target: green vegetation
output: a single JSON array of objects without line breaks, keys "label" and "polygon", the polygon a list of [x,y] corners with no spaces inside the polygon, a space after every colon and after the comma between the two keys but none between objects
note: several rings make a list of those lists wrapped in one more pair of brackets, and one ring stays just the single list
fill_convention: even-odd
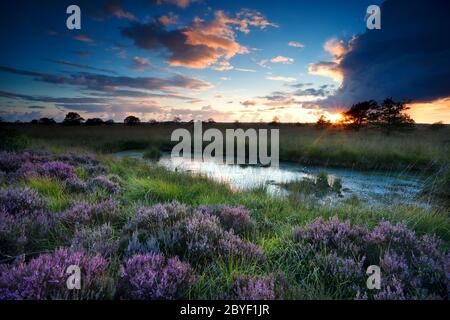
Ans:
[{"label": "green vegetation", "polygon": [[[430,125],[416,125],[414,131],[394,131],[387,137],[382,129],[374,128],[363,128],[357,131],[334,127],[321,130],[316,128],[312,125],[278,124],[269,125],[263,124],[218,124],[212,123],[203,125],[205,129],[212,127],[222,130],[233,128],[280,129],[280,159],[306,164],[364,169],[365,170],[379,169],[388,170],[425,170],[436,171],[450,161],[450,126],[445,126],[439,130],[430,130]],[[61,125],[54,125],[48,126],[27,124],[15,125],[3,125],[7,128],[12,127],[21,135],[27,137],[35,147],[46,148],[50,145],[55,150],[80,148],[98,152],[110,153],[124,150],[156,148],[162,151],[169,151],[175,143],[170,141],[171,133],[177,128],[194,129],[192,124],[173,123],[159,124],[141,124],[130,126],[119,124],[100,126],[73,126],[69,129]]]}]

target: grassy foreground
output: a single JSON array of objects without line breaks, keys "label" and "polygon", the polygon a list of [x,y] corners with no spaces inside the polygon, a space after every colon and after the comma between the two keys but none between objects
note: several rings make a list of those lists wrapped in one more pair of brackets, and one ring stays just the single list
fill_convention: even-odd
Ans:
[{"label": "grassy foreground", "polygon": [[[150,299],[170,299],[177,298],[200,299],[311,299],[325,298],[340,299],[367,298],[382,299],[445,298],[445,275],[442,271],[448,261],[447,249],[450,242],[450,221],[447,212],[409,207],[383,208],[369,208],[351,202],[337,207],[326,207],[294,197],[276,198],[268,196],[263,189],[245,192],[233,192],[227,186],[201,177],[175,172],[134,159],[117,159],[107,155],[95,155],[107,172],[99,186],[86,192],[73,187],[74,183],[54,171],[44,174],[30,174],[15,180],[3,180],[4,191],[27,186],[44,198],[53,221],[49,232],[34,238],[18,254],[25,254],[27,264],[12,268],[14,254],[3,255],[0,271],[0,298],[11,298],[21,290],[20,284],[23,274],[9,274],[28,271],[45,252],[55,253],[56,257],[41,258],[62,260],[59,255],[71,255],[65,251],[54,251],[59,248],[82,249],[90,255],[100,254],[106,267],[98,281],[90,283],[81,292],[96,292],[80,296],[69,296],[51,291],[43,298]],[[384,286],[378,295],[365,289],[365,267],[374,261],[386,269]],[[78,183],[89,183],[97,178],[84,167],[76,166],[75,171]],[[2,251],[11,249],[4,236],[0,241]],[[107,199],[113,200],[115,205],[101,209]],[[166,282],[150,282],[155,273]],[[7,196],[3,195],[0,204],[7,205]],[[408,276],[404,277],[401,268],[406,268]],[[436,234],[443,242],[430,236]],[[174,201],[183,205],[175,204],[165,205]],[[15,277],[15,285],[9,282]],[[396,225],[399,221],[407,225]]]}]

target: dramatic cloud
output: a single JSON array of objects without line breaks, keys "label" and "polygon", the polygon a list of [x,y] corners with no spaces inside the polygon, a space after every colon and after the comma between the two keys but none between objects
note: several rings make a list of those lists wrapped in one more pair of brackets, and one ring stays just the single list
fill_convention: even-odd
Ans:
[{"label": "dramatic cloud", "polygon": [[208,67],[220,61],[229,60],[235,55],[248,53],[248,49],[237,42],[234,27],[245,33],[249,32],[249,26],[263,29],[272,24],[263,18],[258,12],[254,11],[244,10],[236,15],[234,18],[229,17],[222,11],[216,11],[214,19],[210,21],[205,21],[199,18],[195,19],[190,26],[183,28],[171,30],[167,30],[164,24],[157,20],[156,21],[144,24],[136,23],[129,27],[121,29],[122,35],[133,40],[137,47],[150,50],[157,50],[166,49],[167,56],[167,63],[172,66],[181,66],[200,69]]},{"label": "dramatic cloud", "polygon": [[176,89],[203,90],[210,88],[211,84],[198,79],[177,75],[167,78],[147,77],[110,76],[90,73],[81,73],[66,75],[57,75],[30,71],[0,66],[0,72],[5,72],[27,76],[31,76],[36,80],[49,83],[71,85],[81,87],[85,89],[103,91],[113,91],[122,88],[128,88],[155,91],[173,92]]},{"label": "dramatic cloud", "polygon": [[329,39],[324,45],[324,50],[328,52],[332,57],[334,61],[323,61],[316,63],[308,65],[308,71],[310,74],[323,76],[332,78],[336,82],[342,83],[343,77],[344,77],[342,69],[340,68],[340,64],[343,58],[348,51],[348,49],[343,42],[336,39]]},{"label": "dramatic cloud", "polygon": [[279,55],[271,59],[271,62],[274,63],[291,64],[294,62],[294,59],[287,57]]},{"label": "dramatic cloud", "polygon": [[340,73],[344,76],[342,85],[336,95],[324,101],[324,106],[334,107],[347,106],[359,101],[370,99],[380,100],[389,97],[420,102],[432,101],[442,98],[450,97],[450,88],[449,84],[450,74],[450,38],[447,33],[450,28],[450,19],[448,19],[448,1],[439,0],[433,1],[426,1],[388,0],[381,5],[382,19],[381,30],[368,30],[350,41],[348,49],[342,44],[327,46],[329,52],[335,56],[334,66],[315,66],[313,72],[331,75],[335,72]]},{"label": "dramatic cloud", "polygon": [[288,46],[294,47],[297,48],[303,48],[304,46],[305,45],[299,42],[294,41],[290,41],[288,44]]}]

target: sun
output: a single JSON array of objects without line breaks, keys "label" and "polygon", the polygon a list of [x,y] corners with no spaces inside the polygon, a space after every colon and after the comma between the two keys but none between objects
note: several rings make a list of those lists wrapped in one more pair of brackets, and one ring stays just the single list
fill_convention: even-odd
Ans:
[{"label": "sun", "polygon": [[332,123],[336,123],[343,119],[342,113],[337,113],[333,114],[329,114],[328,117],[328,118]]}]

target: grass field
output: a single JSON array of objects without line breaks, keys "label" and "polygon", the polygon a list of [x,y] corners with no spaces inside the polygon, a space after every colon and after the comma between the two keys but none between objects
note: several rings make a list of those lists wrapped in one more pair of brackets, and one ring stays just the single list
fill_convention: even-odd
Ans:
[{"label": "grass field", "polygon": [[[450,126],[437,130],[432,130],[426,125],[417,125],[413,131],[397,131],[387,136],[382,130],[375,128],[368,128],[357,132],[340,128],[318,129],[312,125],[304,124],[285,124],[273,125],[245,124],[203,124],[203,130],[212,127],[222,130],[230,128],[280,129],[280,160],[292,161],[301,163],[365,169],[408,170],[415,170],[438,169],[443,164],[450,162]],[[14,126],[15,130],[31,138],[34,146],[46,146],[50,142],[51,146],[66,148],[81,148],[108,153],[132,149],[143,149],[156,146],[162,150],[170,150],[174,143],[170,141],[170,135],[176,128],[183,127],[192,131],[193,124],[142,124],[134,126],[125,126],[121,124],[117,124],[110,126],[81,126],[69,127],[60,125],[46,126],[24,124]]]},{"label": "grass field", "polygon": [[[447,209],[406,206],[370,208],[359,202],[348,201],[336,206],[324,206],[313,200],[291,196],[280,198],[269,196],[264,189],[242,192],[233,191],[226,185],[197,176],[175,172],[136,159],[117,159],[107,153],[127,149],[144,149],[155,145],[162,149],[170,147],[168,140],[174,125],[78,127],[18,125],[16,131],[27,136],[32,149],[51,151],[43,158],[31,155],[21,156],[14,161],[14,153],[2,156],[2,192],[0,196],[0,213],[4,214],[0,231],[1,266],[0,271],[0,298],[25,295],[30,287],[42,285],[45,298],[148,299],[321,299],[378,299],[447,298],[447,280],[445,270],[449,267],[450,221]],[[335,130],[319,130],[306,126],[281,125],[281,155],[286,160],[365,168],[418,169],[449,165],[448,127],[441,131],[431,131],[423,127],[411,132],[396,133],[388,137],[374,130],[355,132]],[[54,254],[59,247],[69,250],[83,250],[89,258],[97,254],[104,260],[105,268],[90,275],[95,281],[84,284],[81,296],[66,296],[66,291],[43,284],[39,278],[23,285],[23,274],[32,273],[44,253]],[[39,222],[46,213],[46,231],[36,232],[36,222],[22,222],[24,228],[16,230],[11,210],[21,217],[31,214],[28,207],[34,200],[23,204],[6,190],[29,187],[47,202],[44,209],[35,209]],[[383,288],[378,292],[367,291],[365,270],[369,264],[381,265],[383,270]],[[48,161],[53,164],[55,155],[61,161],[73,167],[73,175],[66,177],[67,169],[49,169]],[[100,162],[93,169],[91,164],[74,156],[60,157],[70,153],[80,156],[88,153]],[[26,258],[19,267],[12,268],[13,258],[23,254]],[[154,263],[154,254],[168,258],[165,267]],[[148,280],[155,274],[165,279],[164,283]],[[20,234],[27,237],[20,247],[16,242]],[[25,162],[35,163],[36,167],[22,167]],[[113,209],[104,202],[114,201]],[[84,203],[81,210],[76,204]]]}]

